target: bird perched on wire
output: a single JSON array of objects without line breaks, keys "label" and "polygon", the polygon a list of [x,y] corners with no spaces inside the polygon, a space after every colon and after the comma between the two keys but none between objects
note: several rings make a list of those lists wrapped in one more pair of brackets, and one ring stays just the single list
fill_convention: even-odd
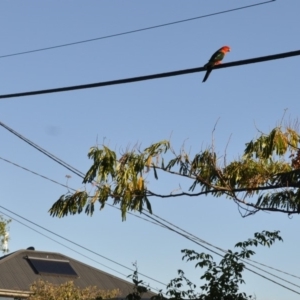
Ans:
[{"label": "bird perched on wire", "polygon": [[231,52],[229,51],[231,50],[229,46],[224,46],[221,48],[213,54],[209,61],[204,66],[207,70],[203,80],[202,82],[205,82],[209,76],[212,70],[212,67],[221,63],[222,60],[227,52]]}]

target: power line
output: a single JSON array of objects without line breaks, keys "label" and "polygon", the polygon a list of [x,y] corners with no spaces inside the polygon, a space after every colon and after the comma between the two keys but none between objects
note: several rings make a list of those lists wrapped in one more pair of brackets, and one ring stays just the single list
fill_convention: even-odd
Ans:
[{"label": "power line", "polygon": [[[190,233],[178,226],[155,214],[153,212],[151,215],[165,223],[166,223],[179,230],[195,239],[216,249],[224,253],[228,253],[227,252],[226,250],[216,246]],[[286,272],[272,267],[258,262],[253,260],[254,259],[245,259],[265,267],[276,271],[290,276],[295,278],[300,279],[300,277]],[[142,212],[142,214],[146,216],[147,217],[149,217],[149,215]],[[248,263],[248,264],[252,265],[249,263]]]},{"label": "power line", "polygon": [[0,159],[15,166],[20,168],[37,176],[39,176],[54,183],[62,186],[68,188],[68,186],[60,183],[61,182],[56,181],[45,176],[31,170],[19,165],[4,158],[0,157]]},{"label": "power line", "polygon": [[[122,264],[117,262],[98,253],[73,241],[54,232],[20,215],[0,205],[0,209],[1,208],[18,217],[52,234],[70,243],[87,251],[102,258],[120,266],[133,272],[136,271]],[[140,272],[138,273],[148,279],[149,279],[165,286],[166,286],[166,284],[158,280],[148,276]]]},{"label": "power line", "polygon": [[[100,87],[116,85],[149,80],[170,77],[199,72],[207,71],[206,67],[197,67],[199,68],[194,68],[182,70],[168,72],[149,75],[128,78],[109,81],[87,84],[71,86],[59,88],[48,89],[17,93],[0,95],[0,99],[29,96],[45,94],[64,92],[85,89]],[[279,59],[296,56],[300,55],[300,50],[288,52],[278,54],[259,57],[227,63],[221,64],[212,68],[214,69],[218,69],[239,66],[244,65]]]},{"label": "power line", "polygon": [[[8,126],[2,122],[0,120],[0,126],[1,126],[34,148],[59,164],[78,176],[83,179],[85,178],[85,174],[79,170],[68,164],[43,148],[36,144]],[[65,187],[70,190],[76,191],[76,190],[69,187],[45,176],[28,169],[10,161],[1,157],[0,158],[0,159],[4,161],[31,173],[38,176],[62,186]],[[153,223],[153,222],[139,216],[132,214],[136,217],[148,222]],[[112,207],[115,208],[114,206],[107,203],[107,205]],[[129,214],[131,214],[130,211]]]},{"label": "power line", "polygon": [[28,144],[33,147],[37,150],[64,167],[73,173],[82,178],[84,178],[84,173],[76,169],[60,159],[44,149],[38,145],[34,143],[25,137],[8,126],[1,122],[0,121],[0,126],[4,127],[7,130],[16,136],[24,141]]},{"label": "power line", "polygon": [[[171,230],[172,231],[183,236],[191,241],[212,252],[218,255],[223,257],[223,255],[219,254],[205,246],[201,244],[205,244],[218,250],[226,254],[228,251],[205,241],[194,235],[177,226],[166,220],[154,214],[151,215],[151,216],[143,212],[142,213],[142,214],[151,219],[155,220],[156,219],[152,217],[152,215],[166,223],[167,223],[185,233],[183,234],[182,234],[176,230],[173,229],[161,222],[156,220],[159,224],[163,224],[165,229]],[[239,258],[239,260],[253,267],[274,277],[290,284],[299,288],[300,288],[300,286],[271,273],[256,266],[250,263],[244,259]],[[299,279],[299,277],[279,270],[278,271],[297,278]],[[267,266],[266,267],[276,270],[274,268]],[[246,259],[248,260],[253,262],[252,259]],[[246,269],[248,270],[247,266]]]},{"label": "power line", "polygon": [[[76,192],[76,189],[72,188],[67,185],[61,183],[46,176],[38,173],[22,166],[18,164],[6,159],[2,157],[0,157],[0,160],[2,160],[6,162],[24,170],[33,174],[49,181],[56,184],[66,188],[75,192]],[[133,216],[149,223],[151,223],[158,226],[163,227],[163,226],[156,223],[157,222],[150,221],[147,219],[135,214],[128,212],[128,214],[133,215]],[[120,209],[108,203],[105,204],[115,209],[120,210]]]},{"label": "power line", "polygon": [[[211,252],[214,253],[219,256],[223,257],[224,256],[215,251],[207,247],[202,244],[203,243],[207,244],[217,249],[227,253],[227,251],[212,245],[196,237],[197,240],[201,240],[201,244],[190,237],[191,236],[195,237],[192,234],[188,233],[188,235],[184,234],[183,234],[164,224],[152,217],[144,213],[143,214],[145,215],[149,218],[154,220],[156,224],[161,224],[161,226],[174,232],[184,237],[197,244]],[[299,294],[299,293],[293,290],[262,275],[246,267],[244,268],[266,279],[287,289]],[[247,262],[244,262],[256,268],[273,276],[298,287],[300,287],[299,286],[288,281],[271,273],[261,269]],[[44,228],[37,224],[22,217],[18,215],[20,217],[44,229]],[[38,146],[29,140],[25,138],[26,140],[30,142],[30,144],[33,144],[35,148],[40,146]],[[51,153],[47,152],[49,155],[48,155],[51,159]],[[16,133],[16,132],[11,129],[10,130],[10,131]],[[85,249],[87,249],[85,247],[78,245],[81,247]],[[17,133],[17,136],[20,137],[21,135]],[[65,163],[67,165],[72,168],[74,168],[73,167]],[[60,160],[62,163],[62,166],[64,162]],[[46,229],[44,230],[46,230],[52,233],[52,232]],[[69,241],[68,239],[64,238],[65,240]],[[144,276],[146,276],[141,273],[140,274]],[[1,207],[5,209],[4,207],[0,206]],[[55,235],[60,236],[58,235],[54,233]],[[78,171],[81,173],[83,172]],[[42,177],[46,178],[45,176]],[[12,213],[14,212],[9,211]],[[180,229],[183,231],[185,230]],[[74,243],[77,245],[79,244]]]},{"label": "power line", "polygon": [[45,51],[64,47],[76,45],[85,43],[92,42],[99,40],[111,38],[119,36],[126,35],[143,31],[159,28],[167,26],[173,25],[190,21],[192,21],[203,18],[211,17],[217,15],[223,14],[236,11],[253,7],[261,5],[268,4],[272,2],[275,2],[275,0],[271,0],[269,1],[263,2],[250,5],[222,11],[205,15],[200,16],[181,20],[162,24],[143,28],[124,32],[100,37],[96,38],[69,43],[53,46],[42,48],[26,51],[10,54],[0,56],[0,58],[4,58],[9,57],[21,55],[37,52]]},{"label": "power line", "polygon": [[[36,223],[31,221],[28,219],[23,217],[16,213],[15,213],[8,209],[0,205],[0,209],[1,208],[5,210],[34,225],[48,232],[65,240],[81,248],[112,262],[132,271],[135,271],[115,261],[101,255],[89,249],[58,234],[57,234],[50,230]],[[246,267],[244,267],[244,268],[253,273],[261,277],[278,285],[295,293],[300,295],[300,293],[277,282]],[[224,256],[220,254],[215,251],[208,248],[208,247],[204,246],[199,243],[194,241],[195,243],[201,246],[219,256],[223,257]],[[159,283],[166,286],[167,285],[157,280],[139,272],[139,274],[149,279]],[[169,228],[171,231],[175,231],[176,233],[176,230]],[[189,237],[185,236],[189,240],[193,241]],[[179,233],[177,234],[179,234],[184,236],[183,234]],[[163,225],[167,227],[169,226]]]},{"label": "power line", "polygon": [[[15,218],[1,211],[0,210],[0,214],[4,215],[10,219],[22,225],[39,234],[56,243],[78,254],[100,265],[117,273],[127,278],[128,278],[128,275],[122,273],[112,268],[107,266],[88,256],[78,251],[77,251],[70,247],[52,238],[33,228]],[[149,286],[150,288],[159,292],[160,290],[156,288]]]},{"label": "power line", "polygon": [[[221,257],[223,257],[223,255],[209,248],[185,235],[173,229],[166,225],[163,226],[167,227],[165,228],[172,231],[182,236],[204,248],[217,255]],[[244,267],[245,269],[265,279],[293,292],[300,295],[300,293],[292,289],[265,276],[245,266]],[[300,287],[300,286],[293,283],[275,275],[271,273],[261,269],[244,261],[240,259],[242,261],[262,271],[279,279],[297,287]],[[148,215],[149,218],[154,219],[154,218]],[[160,223],[162,222],[158,221],[156,221]],[[144,215],[146,215],[145,212]]]},{"label": "power line", "polygon": [[[112,262],[132,271],[135,271],[123,265],[105,257],[87,248],[76,243],[49,230],[42,226],[23,217],[0,205],[1,208],[7,211],[32,224],[61,238],[75,245],[101,257]],[[277,282],[246,267],[243,267],[247,270],[261,277],[278,285],[295,293],[300,295],[300,293]],[[215,251],[208,248],[208,247],[204,246],[199,243],[194,241],[197,244],[201,246],[219,256],[223,257],[224,256],[220,254]],[[163,283],[139,272],[139,274],[149,279],[159,283],[166,286],[167,285]],[[277,277],[291,284],[296,285],[294,284],[289,282],[279,277]],[[175,232],[177,231],[170,228],[168,228],[172,231],[176,231]],[[185,236],[187,238],[192,241],[190,238]],[[163,225],[167,228],[169,226]],[[183,234],[179,233],[179,234],[184,236]],[[24,224],[24,225],[28,227],[28,226]],[[35,231],[37,230],[32,229]]]},{"label": "power line", "polygon": [[[153,217],[143,212],[141,213],[155,222],[150,222],[156,225],[164,228],[174,232],[182,236],[204,248],[209,251],[219,256],[223,257],[224,256],[211,249],[202,244],[207,244],[207,245],[216,249],[226,254],[228,251],[213,245],[201,239],[179,227],[164,219],[154,214],[152,215],[164,222],[159,221]],[[0,157],[3,160],[16,166],[32,173],[57,184],[59,184],[68,188],[71,190],[76,191],[74,189],[50,179],[47,177],[30,170],[8,160],[4,159]],[[264,270],[242,259],[239,259],[243,262],[255,268],[272,276],[281,280],[297,287],[300,287],[300,286]],[[278,271],[294,277],[299,278],[299,277],[265,265],[264,266]],[[183,234],[163,223],[167,223],[183,232]],[[129,212],[132,216],[138,217],[138,216]],[[65,246],[66,247],[78,253],[78,252],[69,247]],[[116,209],[119,209],[109,204],[108,205]],[[246,267],[246,269],[252,272],[252,270]],[[19,220],[18,222],[22,224]],[[25,226],[30,227],[24,224]],[[42,235],[47,236],[41,233]],[[142,218],[143,220],[147,220]],[[60,244],[62,243],[56,242]],[[269,280],[273,282],[275,281]],[[13,217],[8,216],[11,218]],[[37,230],[32,229],[35,231]],[[54,239],[49,238],[52,240]],[[252,261],[251,259],[248,260]],[[123,275],[125,274],[120,273]],[[261,274],[256,273],[259,275]]]},{"label": "power line", "polygon": [[72,248],[67,246],[60,242],[50,237],[35,229],[22,222],[15,218],[4,212],[0,211],[0,214],[4,215],[10,219],[22,225],[39,234],[64,247],[86,258],[103,266],[107,268],[124,276],[128,276],[118,271],[103,264],[77,251]]},{"label": "power line", "polygon": [[[33,142],[14,130],[8,126],[1,122],[0,121],[0,126],[2,126],[9,131],[30,145],[50,158],[57,162],[64,167],[73,172],[80,177],[84,179],[84,173],[75,168],[52,154]],[[184,232],[184,234],[179,234],[185,237],[189,236],[197,240],[222,252],[227,253],[227,251],[221,248],[215,246],[201,239],[179,227],[166,220],[154,214],[152,215],[170,225]],[[19,165],[1,157],[0,158],[7,162],[25,170],[43,178],[65,187],[70,190],[77,191],[74,189],[69,187],[38,173],[37,173]],[[294,277],[299,279],[299,277],[277,269],[268,266],[254,261],[250,260],[251,261],[261,265],[277,271]],[[154,219],[153,224],[166,228],[170,228],[159,221]],[[130,214],[134,216],[142,219],[145,221],[151,222],[149,220],[128,212]],[[149,219],[153,219],[153,218],[143,212],[141,213]],[[116,209],[120,209],[114,206],[107,203],[107,205]],[[171,230],[174,231],[176,230]]]},{"label": "power line", "polygon": [[[18,220],[12,217],[7,214],[0,211],[1,214],[5,215],[11,219],[23,225],[36,232],[53,241],[71,250],[72,251],[77,253],[99,264],[120,274],[127,277],[126,275],[99,262],[75,250],[61,243],[42,233],[25,224]],[[0,157],[0,159],[6,162],[24,170],[42,178],[59,185],[68,188],[69,190],[76,191],[76,190],[54,180],[49,178],[50,177],[45,176],[31,170],[4,158]],[[156,224],[155,223],[148,220],[139,216],[133,214],[129,212],[132,215],[150,223]],[[109,204],[106,204],[116,209],[118,209],[117,208]],[[151,287],[153,289],[158,291],[160,291],[155,288]],[[140,274],[144,276],[141,272]],[[23,218],[26,220],[28,219]]]}]

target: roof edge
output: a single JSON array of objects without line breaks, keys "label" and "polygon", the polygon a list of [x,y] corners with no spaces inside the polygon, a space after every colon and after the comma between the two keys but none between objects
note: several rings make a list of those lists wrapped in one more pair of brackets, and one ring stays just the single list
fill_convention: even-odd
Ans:
[{"label": "roof edge", "polygon": [[33,293],[29,291],[15,290],[0,289],[0,296],[8,296],[19,297],[23,297],[27,298]]},{"label": "roof edge", "polygon": [[17,255],[22,252],[28,251],[37,252],[45,253],[49,253],[57,255],[59,255],[67,257],[66,255],[56,252],[44,251],[35,250],[23,249],[19,249],[19,250],[12,252],[2,256],[1,258],[0,256],[0,263],[1,265],[2,261],[5,261]]}]

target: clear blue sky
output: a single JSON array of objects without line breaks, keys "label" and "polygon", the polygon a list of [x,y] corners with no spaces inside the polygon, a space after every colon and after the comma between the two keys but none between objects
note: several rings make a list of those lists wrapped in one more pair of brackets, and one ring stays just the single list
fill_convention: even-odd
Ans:
[{"label": "clear blue sky", "polygon": [[[275,61],[213,71],[206,84],[201,83],[204,73],[199,73],[123,85],[21,98],[4,99],[0,101],[0,120],[33,141],[85,173],[91,164],[87,157],[89,148],[103,141],[118,152],[138,143],[145,147],[154,142],[171,137],[174,148],[179,149],[183,142],[193,153],[211,143],[211,131],[219,118],[215,139],[218,154],[222,155],[230,136],[230,143],[227,151],[229,160],[242,155],[245,143],[258,135],[257,128],[266,133],[277,124],[286,109],[286,121],[298,119],[299,107],[299,56]],[[299,0],[279,0],[266,5],[161,28],[69,47],[0,59],[0,94],[12,93],[90,83],[204,66],[214,51],[224,45],[231,45],[232,51],[225,58],[226,62],[296,50],[300,50],[299,33]],[[47,211],[66,189],[8,164],[0,160],[1,205],[88,248],[129,267],[136,260],[141,272],[166,283],[175,276],[178,268],[185,269],[188,277],[197,283],[202,270],[195,271],[193,264],[182,262],[180,250],[186,248],[204,251],[200,247],[172,233],[130,216],[123,223],[119,212],[109,207],[91,217],[81,215],[58,219],[50,217]],[[256,1],[180,1],[176,0],[154,1],[35,1],[2,1],[0,5],[0,56],[123,32],[257,3]],[[232,202],[224,198],[201,197],[196,199],[151,199],[154,212],[213,244],[226,249],[262,230],[280,230],[285,242],[276,244],[270,249],[257,249],[256,260],[297,275],[299,271],[298,254],[300,242],[295,230],[299,224],[299,216],[289,219],[286,215],[262,213],[243,219]],[[68,183],[71,188],[82,188],[81,180],[4,129],[0,128],[1,143],[0,156],[65,184],[67,174],[72,176]],[[11,222],[9,249],[14,251],[32,246],[39,250],[59,252],[116,275],[121,276],[41,236],[16,222]],[[298,299],[297,295],[246,272],[244,291],[256,295],[258,300]],[[64,242],[59,241],[126,275],[129,271]],[[164,177],[160,183],[149,182],[154,186],[176,189],[181,179]],[[158,284],[143,278],[154,287],[163,288]]]}]

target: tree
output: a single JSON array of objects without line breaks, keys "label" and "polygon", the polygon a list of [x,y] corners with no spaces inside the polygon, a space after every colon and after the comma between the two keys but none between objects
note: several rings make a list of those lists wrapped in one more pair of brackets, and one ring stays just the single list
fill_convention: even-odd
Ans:
[{"label": "tree", "polygon": [[[195,300],[247,300],[254,299],[252,296],[240,291],[240,285],[245,283],[242,276],[243,271],[246,267],[244,263],[246,258],[247,259],[254,255],[256,253],[248,247],[261,245],[270,247],[276,240],[282,241],[278,231],[271,232],[263,231],[264,232],[254,234],[254,238],[236,244],[235,247],[242,250],[234,252],[230,250],[223,256],[219,263],[216,263],[211,255],[204,253],[198,253],[193,250],[185,249],[181,251],[184,255],[182,259],[188,261],[197,261],[195,267],[205,268],[206,270],[200,278],[205,283],[200,286],[200,291],[197,293],[197,285],[193,283],[187,278],[182,270],[178,270],[178,277],[171,280],[167,287],[167,295],[176,300],[188,299]],[[161,292],[159,295],[155,296],[153,300],[162,300],[166,299]],[[181,290],[185,285],[188,290]]]},{"label": "tree", "polygon": [[117,298],[119,294],[119,290],[116,289],[112,290],[100,290],[96,287],[91,286],[83,289],[77,288],[71,280],[65,283],[60,285],[56,285],[45,281],[40,280],[32,284],[31,289],[32,295],[27,299],[32,300],[95,300],[106,299]]},{"label": "tree", "polygon": [[[259,245],[271,247],[276,240],[283,241],[278,231],[271,232],[267,231],[254,234],[254,238],[236,244],[235,247],[242,250],[234,252],[230,249],[222,258],[219,263],[216,263],[211,255],[204,253],[198,253],[193,250],[184,249],[180,252],[184,253],[182,259],[187,261],[197,261],[195,266],[206,269],[205,273],[199,278],[205,282],[200,287],[200,291],[197,291],[197,285],[190,281],[185,275],[184,271],[178,269],[178,277],[171,280],[167,287],[166,295],[171,298],[166,298],[161,289],[160,293],[152,297],[151,300],[182,300],[186,299],[195,300],[247,300],[256,299],[252,296],[240,291],[240,285],[245,283],[242,274],[246,267],[244,262],[256,253],[249,247],[256,247]],[[132,277],[134,287],[133,292],[126,296],[126,300],[140,300],[143,293],[149,290],[143,281],[138,279],[138,272],[137,265],[135,262],[135,272],[127,277]],[[187,290],[183,290],[186,286]]]},{"label": "tree", "polygon": [[[83,212],[93,214],[96,202],[100,202],[100,208],[103,209],[108,200],[112,200],[113,205],[119,205],[122,213],[122,219],[125,220],[127,211],[136,210],[141,212],[145,209],[152,213],[150,198],[155,197],[163,198],[188,196],[193,197],[199,197],[203,195],[211,195],[215,197],[224,196],[232,200],[238,206],[243,217],[251,215],[261,211],[281,212],[289,215],[300,213],[300,134],[291,127],[284,127],[280,125],[276,127],[267,134],[260,133],[259,137],[247,143],[242,157],[227,163],[226,151],[222,157],[217,157],[214,144],[192,156],[182,147],[178,153],[172,148],[170,141],[165,140],[151,145],[143,150],[136,148],[126,151],[118,157],[116,153],[107,146],[92,147],[87,156],[94,161],[83,180],[83,184],[91,184],[95,187],[89,194],[86,190],[63,194],[53,205],[49,211],[51,216],[62,217]],[[209,254],[199,253],[192,250],[182,250],[187,261],[198,260],[197,267],[207,268],[201,277],[206,283],[200,287],[201,291],[196,293],[196,285],[186,278],[183,271],[179,270],[178,277],[172,280],[168,286],[168,294],[172,299],[231,300],[241,300],[252,299],[252,297],[240,292],[238,287],[243,284],[242,273],[246,269],[243,259],[247,259],[255,253],[249,246],[265,245],[270,246],[277,240],[282,240],[277,231],[273,232],[264,231],[260,233],[256,233],[254,239],[236,244],[242,250],[238,252],[228,251],[217,264]],[[151,187],[148,181],[150,169],[153,173],[153,177],[157,180],[162,172],[171,176],[178,176],[191,182],[187,189],[181,188],[180,192],[161,193]],[[188,287],[187,291],[177,292],[184,282]],[[139,299],[139,293],[130,294],[131,299]],[[142,284],[136,276],[136,286]],[[159,300],[163,298],[162,294],[158,296]]]},{"label": "tree", "polygon": [[144,293],[145,293],[151,290],[144,284],[143,280],[139,280],[138,275],[138,271],[137,262],[133,263],[133,265],[135,268],[134,273],[126,277],[132,277],[133,286],[133,290],[131,294],[130,292],[125,298],[127,300],[141,300],[142,297]]},{"label": "tree", "polygon": [[3,254],[4,253],[9,251],[7,245],[8,239],[8,224],[12,221],[6,219],[2,216],[0,214],[0,246],[2,250]]},{"label": "tree", "polygon": [[[84,184],[92,183],[95,188],[90,194],[86,190],[63,194],[49,210],[50,215],[60,217],[80,213],[84,210],[88,214],[93,214],[96,201],[100,202],[100,208],[103,209],[108,199],[112,199],[113,205],[119,205],[122,212],[122,219],[126,220],[126,211],[137,210],[141,212],[146,208],[152,213],[149,197],[158,197],[162,198],[187,196],[196,197],[209,194],[215,197],[225,196],[233,200],[240,209],[242,216],[248,216],[260,211],[282,212],[289,215],[300,213],[300,134],[290,126],[284,128],[280,125],[267,134],[260,133],[259,137],[247,143],[242,157],[227,164],[226,152],[222,159],[223,164],[217,155],[213,145],[191,157],[183,148],[176,154],[169,141],[162,141],[151,145],[142,151],[136,148],[124,152],[120,157],[107,146],[97,147],[92,147],[87,156],[93,160],[93,164],[86,174],[83,181]],[[160,173],[166,173],[172,176],[179,176],[191,181],[189,188],[176,193],[161,194],[155,190],[148,188],[148,183],[145,179],[151,169],[153,171],[154,177],[158,181]]]}]

